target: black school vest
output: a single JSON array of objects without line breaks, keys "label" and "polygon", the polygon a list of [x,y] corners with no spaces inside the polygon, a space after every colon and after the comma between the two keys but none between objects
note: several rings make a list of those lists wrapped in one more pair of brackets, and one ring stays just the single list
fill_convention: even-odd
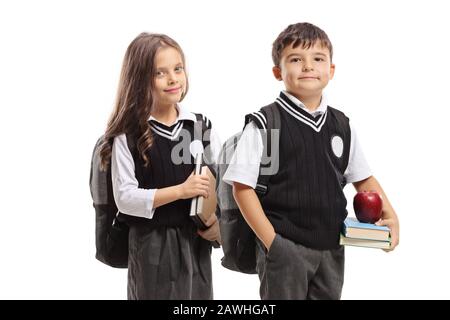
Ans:
[{"label": "black school vest", "polygon": [[279,171],[270,178],[267,194],[261,198],[261,203],[268,218],[274,227],[276,232],[295,242],[311,248],[322,250],[338,248],[340,228],[347,214],[346,207],[347,202],[343,190],[346,183],[344,173],[347,167],[349,158],[351,133],[348,118],[341,112],[328,106],[326,113],[315,118],[307,112],[294,104],[287,96],[281,93],[277,101],[280,112],[281,120],[279,155]]},{"label": "black school vest", "polygon": [[[144,161],[135,147],[132,153],[135,165],[135,175],[139,184],[139,188],[152,189],[158,189],[177,185],[182,183],[187,179],[194,169],[194,160],[189,150],[189,145],[194,139],[194,122],[190,120],[182,120],[170,127],[150,120],[153,136],[153,143],[147,154],[150,163],[144,167]],[[144,225],[148,227],[159,227],[164,226],[168,227],[185,226],[193,223],[189,216],[191,199],[181,199],[156,208],[152,219],[131,217],[126,221],[132,224]],[[178,155],[178,159],[184,159],[181,164],[172,162],[172,150]],[[209,141],[203,141],[204,149],[209,145]],[[207,119],[208,129],[212,126]]]}]

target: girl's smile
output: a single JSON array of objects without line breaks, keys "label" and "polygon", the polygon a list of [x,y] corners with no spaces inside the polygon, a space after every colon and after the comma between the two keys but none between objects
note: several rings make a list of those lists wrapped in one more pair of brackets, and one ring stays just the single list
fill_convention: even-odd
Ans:
[{"label": "girl's smile", "polygon": [[165,89],[164,91],[168,93],[177,93],[183,88],[179,87],[177,87],[175,88]]}]

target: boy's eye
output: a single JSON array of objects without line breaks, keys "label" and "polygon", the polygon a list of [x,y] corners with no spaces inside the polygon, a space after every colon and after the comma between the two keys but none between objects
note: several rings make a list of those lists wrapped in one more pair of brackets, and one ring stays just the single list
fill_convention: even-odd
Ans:
[{"label": "boy's eye", "polygon": [[314,61],[326,61],[322,58],[318,57],[314,59],[316,60]]},{"label": "boy's eye", "polygon": [[295,63],[299,62],[302,60],[299,58],[292,58],[290,61],[290,62]]},{"label": "boy's eye", "polygon": [[179,66],[175,68],[176,73],[177,72],[180,72],[184,70],[185,69],[181,66]]}]

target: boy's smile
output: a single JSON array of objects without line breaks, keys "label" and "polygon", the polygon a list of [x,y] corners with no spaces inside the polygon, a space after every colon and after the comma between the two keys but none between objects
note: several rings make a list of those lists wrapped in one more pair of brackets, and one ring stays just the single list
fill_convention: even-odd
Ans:
[{"label": "boy's smile", "polygon": [[322,95],[322,91],[333,77],[335,68],[334,64],[331,63],[329,48],[322,46],[321,42],[317,41],[309,48],[304,48],[300,45],[293,49],[292,44],[284,49],[281,56],[280,65],[273,68],[274,76],[279,80],[284,82],[287,91],[295,96],[301,101],[315,99],[320,99]]}]

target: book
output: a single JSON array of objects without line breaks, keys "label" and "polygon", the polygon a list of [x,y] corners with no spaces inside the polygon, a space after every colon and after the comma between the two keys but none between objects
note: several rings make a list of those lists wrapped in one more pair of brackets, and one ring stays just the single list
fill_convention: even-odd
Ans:
[{"label": "book", "polygon": [[[199,197],[193,197],[191,201],[190,213],[190,217],[194,222],[196,224],[197,228],[204,229],[206,227],[203,221],[198,215],[198,210],[199,212],[198,205],[198,201]],[[195,157],[195,164],[194,175],[196,175],[200,174],[202,166],[202,154],[198,153],[197,153]]]},{"label": "book", "polygon": [[[206,224],[211,215],[215,214],[216,209],[217,205],[217,200],[215,187],[216,185],[216,179],[207,166],[202,166],[202,154],[198,153],[195,159],[195,165],[196,163],[194,174],[204,174],[208,175],[210,184],[209,182],[208,198],[204,198],[203,196],[199,196],[192,198],[190,210],[190,216],[191,218],[199,229],[204,230],[208,228]],[[215,248],[221,247],[219,241],[213,241],[212,243]]]},{"label": "book", "polygon": [[365,239],[350,238],[346,237],[342,234],[340,236],[340,245],[347,245],[361,247],[373,248],[388,249],[390,248],[390,241],[391,240],[387,241],[369,240]]},{"label": "book", "polygon": [[206,223],[209,218],[215,213],[216,209],[217,201],[215,189],[216,182],[215,178],[207,166],[203,166],[200,172],[195,174],[204,174],[208,175],[210,183],[208,199],[202,196],[198,196],[193,198],[191,204],[190,215],[193,220],[196,224],[198,228],[203,230],[207,228]]},{"label": "book", "polygon": [[374,224],[366,223],[359,222],[356,218],[352,217],[347,217],[343,224],[342,232],[345,237],[349,238],[353,238],[369,240],[389,241],[390,235],[390,229],[386,226],[378,226]]},{"label": "book", "polygon": [[[194,174],[206,174],[209,178],[209,183],[208,198],[200,196],[192,198],[190,213],[191,218],[200,230],[204,230],[209,227],[205,224],[211,216],[216,213],[217,204],[216,187],[216,179],[207,166],[201,166],[201,159],[197,159]],[[212,241],[213,247],[217,248],[221,247],[219,241]]]}]

